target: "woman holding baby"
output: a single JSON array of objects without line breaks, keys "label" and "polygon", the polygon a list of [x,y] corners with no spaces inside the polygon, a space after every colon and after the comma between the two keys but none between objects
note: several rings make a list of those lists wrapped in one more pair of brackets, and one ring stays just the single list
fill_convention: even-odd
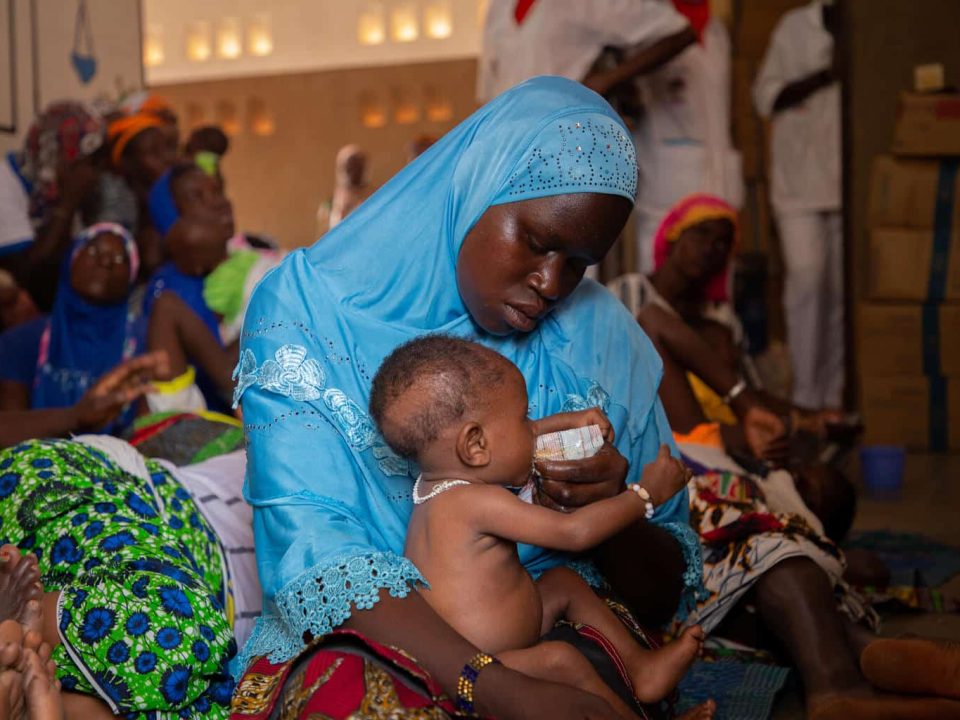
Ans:
[{"label": "woman holding baby", "polygon": [[[670,426],[657,395],[663,364],[637,323],[613,295],[583,276],[587,267],[601,261],[624,226],[635,198],[637,170],[632,140],[609,104],[579,84],[557,78],[536,78],[506,92],[473,114],[407,167],[318,243],[293,253],[260,282],[244,319],[235,399],[242,407],[248,446],[246,498],[253,508],[258,570],[264,594],[263,615],[235,665],[244,674],[233,697],[236,716],[267,717],[279,704],[293,716],[444,717],[455,712],[502,718],[609,718],[621,715],[599,696],[560,682],[519,672],[491,656],[500,650],[464,638],[470,624],[446,619],[476,611],[490,594],[488,585],[447,606],[424,595],[436,557],[427,542],[409,556],[430,555],[421,568],[404,555],[415,501],[440,524],[470,489],[453,465],[438,470],[425,460],[440,430],[433,411],[471,394],[527,399],[488,405],[488,418],[459,416],[453,426],[460,462],[485,457],[494,445],[476,428],[518,426],[560,414],[600,407],[613,440],[587,459],[536,463],[542,479],[533,501],[559,511],[601,503],[630,489],[655,493],[644,468],[655,464],[662,445],[675,453]],[[573,556],[537,548],[532,526],[510,538],[493,531],[477,540],[511,552],[531,577],[544,579],[565,564],[598,590],[605,584],[640,621],[658,626],[673,617],[682,623],[701,593],[700,539],[691,532],[686,488],[659,496],[650,508],[628,496],[638,513],[590,554]],[[456,382],[410,429],[420,444],[405,442],[402,424],[381,434],[367,410],[375,376],[389,354],[418,337],[431,334],[466,339],[496,352],[514,367],[488,376],[480,365]],[[644,715],[613,667],[617,642],[593,632],[585,644],[583,627],[564,636],[588,657],[606,684]],[[838,615],[830,603],[798,607],[778,589],[805,577],[789,562],[778,570],[771,598],[758,593],[760,607],[807,612],[815,624]],[[759,456],[782,427],[777,419],[756,411],[745,416],[745,436]],[[408,391],[425,378],[414,362],[405,376],[402,362],[391,383],[414,404],[434,395]],[[503,605],[475,624],[482,631],[513,619]],[[552,525],[497,493],[495,502],[543,527]],[[831,676],[826,689],[842,698],[861,693],[863,682],[839,686]],[[687,717],[711,717],[711,702],[693,709]],[[506,484],[519,485],[527,474],[519,465]],[[509,524],[487,512],[483,523],[502,528]],[[453,561],[443,571],[447,578],[465,570]],[[521,387],[499,396],[511,375]],[[519,458],[532,456],[528,431]],[[497,539],[522,543],[513,551]],[[456,586],[445,597],[464,597]],[[799,652],[818,650],[801,642]]]}]

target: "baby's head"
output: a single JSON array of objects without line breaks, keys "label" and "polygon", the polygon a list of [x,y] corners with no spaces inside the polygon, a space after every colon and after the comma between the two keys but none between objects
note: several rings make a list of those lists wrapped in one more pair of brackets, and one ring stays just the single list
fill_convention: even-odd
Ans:
[{"label": "baby's head", "polygon": [[527,396],[524,380],[516,366],[499,354],[476,343],[443,335],[426,335],[398,347],[384,360],[373,381],[370,403],[370,412],[389,446],[401,456],[415,459],[425,476],[447,477],[501,485],[524,485],[530,472],[535,440],[527,415]]}]

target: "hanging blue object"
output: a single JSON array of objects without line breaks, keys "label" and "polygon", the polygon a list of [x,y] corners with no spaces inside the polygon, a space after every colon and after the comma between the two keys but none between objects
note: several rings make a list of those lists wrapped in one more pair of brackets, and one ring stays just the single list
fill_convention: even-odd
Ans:
[{"label": "hanging blue object", "polygon": [[71,62],[82,84],[88,84],[96,74],[97,68],[97,62],[94,51],[93,37],[87,11],[87,0],[78,0],[77,14],[76,18],[73,49],[70,56]]}]

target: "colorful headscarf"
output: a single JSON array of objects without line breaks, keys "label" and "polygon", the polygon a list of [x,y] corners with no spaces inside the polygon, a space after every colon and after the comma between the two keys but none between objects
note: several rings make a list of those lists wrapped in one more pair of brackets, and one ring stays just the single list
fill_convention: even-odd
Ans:
[{"label": "colorful headscarf", "polygon": [[[705,221],[719,219],[729,220],[734,226],[734,243],[731,249],[730,258],[732,260],[739,234],[738,212],[733,206],[718,197],[706,194],[694,194],[683,199],[672,208],[661,223],[654,237],[653,249],[655,270],[662,267],[669,255],[671,246],[685,230]],[[706,299],[715,302],[724,302],[729,300],[728,278],[729,261],[723,270],[711,279],[706,289]]]},{"label": "colorful headscarf", "polygon": [[167,122],[174,120],[176,116],[172,106],[162,97],[149,91],[143,90],[134,93],[125,98],[119,107],[128,116],[139,114],[153,115]]},{"label": "colorful headscarf", "polygon": [[59,101],[50,104],[37,118],[29,129],[23,152],[16,157],[17,169],[28,190],[30,219],[36,228],[43,225],[60,198],[60,189],[58,183],[58,169],[63,162],[70,162],[93,155],[104,143],[104,122],[101,116],[89,106],[76,101]]},{"label": "colorful headscarf", "polygon": [[[139,256],[134,239],[126,229],[114,223],[99,223],[88,228],[76,238],[62,268],[54,306],[41,340],[36,376],[31,402],[33,408],[71,407],[103,375],[120,362],[134,356],[145,345],[145,329],[139,303],[130,301],[131,295],[112,305],[94,304],[80,296],[71,286],[70,268],[78,253],[101,234],[110,233],[122,238],[129,259],[131,293],[139,268]],[[132,418],[132,409],[119,421],[121,426]]]},{"label": "colorful headscarf", "polygon": [[702,42],[703,33],[711,18],[710,0],[673,0],[674,7],[682,14],[686,17],[697,36],[698,41]]},{"label": "colorful headscarf", "polygon": [[161,127],[166,123],[160,118],[150,113],[138,113],[133,115],[122,117],[110,123],[108,130],[108,138],[112,146],[111,151],[111,159],[115,166],[119,167],[124,150],[132,140],[144,131],[152,127]]}]

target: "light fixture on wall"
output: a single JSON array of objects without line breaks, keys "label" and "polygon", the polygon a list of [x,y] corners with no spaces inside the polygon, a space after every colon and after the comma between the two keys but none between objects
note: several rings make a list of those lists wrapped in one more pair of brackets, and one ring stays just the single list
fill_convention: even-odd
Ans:
[{"label": "light fixture on wall", "polygon": [[375,129],[384,127],[388,121],[388,116],[384,104],[378,95],[372,92],[365,92],[360,95],[358,104],[360,112],[360,120],[362,125],[367,128]]},{"label": "light fixture on wall", "polygon": [[214,110],[214,120],[228,136],[237,136],[241,131],[241,126],[238,113],[235,104],[230,100],[223,99],[216,102]]},{"label": "light fixture on wall", "polygon": [[251,56],[263,57],[272,54],[274,47],[270,15],[266,13],[258,13],[248,20],[246,29],[247,51]]},{"label": "light fixture on wall", "polygon": [[217,37],[217,53],[219,57],[226,59],[236,59],[240,57],[242,53],[241,28],[240,18],[234,17],[224,17],[218,22]]},{"label": "light fixture on wall", "polygon": [[419,33],[417,3],[404,1],[397,3],[391,8],[391,37],[396,42],[412,42],[418,39]]},{"label": "light fixture on wall", "polygon": [[453,109],[451,101],[432,85],[427,85],[424,90],[426,117],[430,122],[449,122],[453,117]]},{"label": "light fixture on wall", "polygon": [[267,105],[261,98],[255,97],[251,97],[247,102],[247,114],[250,131],[255,135],[263,137],[272,136],[275,132],[275,120]]},{"label": "light fixture on wall", "polygon": [[163,31],[162,26],[155,24],[148,24],[143,39],[143,62],[146,67],[156,67],[162,64],[165,60],[165,51],[163,41]]},{"label": "light fixture on wall", "polygon": [[385,16],[384,8],[382,2],[368,2],[363,7],[358,17],[357,28],[358,40],[361,45],[378,45],[383,43],[386,39]]},{"label": "light fixture on wall", "polygon": [[393,89],[392,94],[393,116],[394,122],[401,125],[408,125],[417,122],[420,118],[420,110],[418,102],[407,93],[402,92],[400,89]]},{"label": "light fixture on wall", "polygon": [[423,13],[425,33],[430,39],[445,39],[450,37],[453,31],[452,12],[450,0],[430,0],[425,4]]},{"label": "light fixture on wall", "polygon": [[185,46],[187,58],[192,61],[201,62],[208,60],[212,55],[211,32],[211,27],[209,21],[203,20],[197,20],[192,22],[188,26],[186,44]]}]

